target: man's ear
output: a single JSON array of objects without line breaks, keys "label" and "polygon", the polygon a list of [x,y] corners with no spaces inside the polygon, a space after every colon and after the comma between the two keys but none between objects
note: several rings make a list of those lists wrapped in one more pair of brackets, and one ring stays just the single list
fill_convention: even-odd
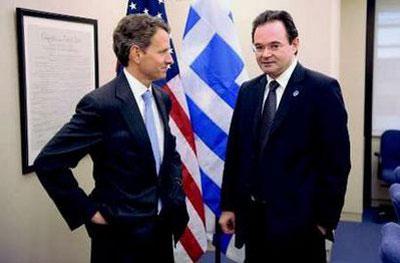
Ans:
[{"label": "man's ear", "polygon": [[294,39],[293,40],[291,45],[295,54],[299,53],[298,52],[299,46],[299,38],[297,37]]},{"label": "man's ear", "polygon": [[132,45],[130,49],[129,58],[129,60],[137,64],[139,64],[141,59],[141,54],[142,56],[140,48],[136,45]]}]

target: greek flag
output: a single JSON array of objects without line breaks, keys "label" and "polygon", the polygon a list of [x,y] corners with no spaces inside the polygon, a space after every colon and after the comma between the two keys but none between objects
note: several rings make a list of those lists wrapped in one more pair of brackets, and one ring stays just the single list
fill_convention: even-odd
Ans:
[{"label": "greek flag", "polygon": [[[227,4],[218,0],[195,0],[190,7],[183,38],[181,67],[182,83],[185,93],[195,140],[198,161],[200,170],[201,184],[204,206],[207,232],[210,238],[215,231],[215,225],[216,217],[219,217],[221,212],[219,207],[220,197],[220,190],[230,123],[240,85],[247,77],[240,51],[239,44],[235,31],[232,14]],[[243,261],[244,253],[233,247],[234,236],[222,236],[221,251],[233,260]]]}]

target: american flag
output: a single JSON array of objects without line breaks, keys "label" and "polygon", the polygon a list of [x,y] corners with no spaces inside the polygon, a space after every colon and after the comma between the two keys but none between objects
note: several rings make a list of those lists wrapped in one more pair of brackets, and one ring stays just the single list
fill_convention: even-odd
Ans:
[{"label": "american flag", "polygon": [[[177,151],[180,153],[183,165],[182,167],[183,183],[187,198],[186,202],[190,219],[187,227],[174,252],[176,262],[195,262],[204,254],[207,248],[207,239],[205,226],[206,222],[202,191],[200,170],[197,157],[195,139],[191,124],[189,111],[185,93],[182,87],[178,64],[171,39],[171,53],[175,63],[171,67],[167,73],[167,78],[156,82],[169,96],[172,102],[172,108],[170,114],[170,126],[177,139]],[[143,13],[161,18],[167,23],[168,22],[165,10],[165,0],[128,0],[127,14],[139,14]]]}]

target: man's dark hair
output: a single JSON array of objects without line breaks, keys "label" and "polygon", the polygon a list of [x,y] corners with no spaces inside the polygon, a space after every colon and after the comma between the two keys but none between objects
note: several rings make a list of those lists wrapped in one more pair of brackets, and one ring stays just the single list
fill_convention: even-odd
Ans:
[{"label": "man's dark hair", "polygon": [[131,49],[132,45],[136,45],[144,50],[150,45],[151,39],[155,34],[158,29],[162,29],[169,33],[170,29],[169,27],[162,19],[144,14],[136,14],[134,15],[128,15],[121,19],[113,33],[113,49],[119,61],[124,67],[128,66],[130,49]]},{"label": "man's dark hair", "polygon": [[267,23],[277,21],[281,21],[283,24],[286,30],[289,44],[292,44],[292,42],[297,36],[298,38],[298,32],[293,20],[292,16],[287,12],[282,10],[267,10],[257,16],[253,22],[252,35],[252,40],[254,43],[254,35],[256,28]]}]

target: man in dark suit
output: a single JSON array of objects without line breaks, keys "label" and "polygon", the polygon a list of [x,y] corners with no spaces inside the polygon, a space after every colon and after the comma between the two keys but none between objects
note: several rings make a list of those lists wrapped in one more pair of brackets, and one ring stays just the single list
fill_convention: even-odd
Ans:
[{"label": "man in dark suit", "polygon": [[[169,28],[162,20],[145,15],[131,15],[125,17],[120,21],[113,34],[113,47],[119,61],[124,67],[123,72],[109,83],[83,97],[77,106],[75,115],[50,141],[41,152],[35,162],[35,168],[39,179],[72,230],[85,224],[92,241],[91,262],[173,262],[172,235],[176,243],[184,230],[188,220],[181,176],[181,161],[176,149],[175,138],[171,133],[168,123],[168,119],[171,103],[167,95],[153,85],[152,81],[166,77],[167,70],[173,62],[170,52]],[[70,169],[76,166],[80,159],[87,154],[91,155],[94,164],[93,173],[95,188],[89,196],[80,188]]]},{"label": "man in dark suit", "polygon": [[325,238],[332,238],[332,232],[336,227],[343,207],[348,175],[350,168],[350,150],[347,126],[347,115],[338,82],[334,79],[304,67],[296,60],[299,44],[298,33],[291,16],[286,11],[265,11],[253,21],[252,40],[257,61],[264,74],[244,83],[241,87],[232,119],[222,186],[220,226],[225,233],[236,233],[236,247],[246,246],[246,262],[325,262]]}]

